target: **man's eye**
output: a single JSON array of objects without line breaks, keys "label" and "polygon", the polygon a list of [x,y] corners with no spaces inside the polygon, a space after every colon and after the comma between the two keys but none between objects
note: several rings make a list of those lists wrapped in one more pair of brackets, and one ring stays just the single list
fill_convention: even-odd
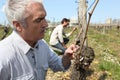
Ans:
[{"label": "man's eye", "polygon": [[37,23],[41,22],[41,19],[37,19],[36,21]]},{"label": "man's eye", "polygon": [[35,22],[39,23],[40,22],[45,19],[43,18],[39,18],[38,20],[37,18]]}]

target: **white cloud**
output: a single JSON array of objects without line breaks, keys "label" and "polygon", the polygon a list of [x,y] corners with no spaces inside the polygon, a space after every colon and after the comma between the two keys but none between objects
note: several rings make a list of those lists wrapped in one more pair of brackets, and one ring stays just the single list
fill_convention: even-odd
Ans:
[{"label": "white cloud", "polygon": [[4,4],[1,11],[4,12],[5,10],[5,6]]}]

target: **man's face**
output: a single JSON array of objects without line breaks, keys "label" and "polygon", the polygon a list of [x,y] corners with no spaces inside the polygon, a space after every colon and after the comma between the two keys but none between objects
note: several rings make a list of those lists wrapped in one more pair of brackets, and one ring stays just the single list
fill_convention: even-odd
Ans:
[{"label": "man's face", "polygon": [[44,36],[46,28],[48,25],[45,18],[46,14],[46,12],[42,4],[38,3],[34,3],[29,5],[28,4],[27,10],[28,8],[28,15],[30,12],[30,16],[28,16],[26,20],[27,25],[24,29],[23,27],[22,35],[23,35],[25,40],[28,41],[26,40],[31,41],[38,41],[40,39],[44,38]]},{"label": "man's face", "polygon": [[65,27],[67,27],[69,24],[69,22],[64,22]]}]

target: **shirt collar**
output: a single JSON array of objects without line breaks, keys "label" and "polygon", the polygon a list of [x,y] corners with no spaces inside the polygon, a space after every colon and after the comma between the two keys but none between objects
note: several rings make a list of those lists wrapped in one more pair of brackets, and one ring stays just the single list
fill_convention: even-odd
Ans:
[{"label": "shirt collar", "polygon": [[40,48],[39,47],[39,42],[37,42],[35,46],[36,49]]},{"label": "shirt collar", "polygon": [[31,48],[32,48],[28,43],[24,41],[22,37],[20,37],[20,35],[15,31],[13,31],[12,35],[16,46],[21,50],[22,50],[24,54],[28,54],[27,53],[30,49]]},{"label": "shirt collar", "polygon": [[34,50],[34,49],[38,49],[39,47],[39,40],[35,45],[35,47],[33,48],[31,47],[30,49]]}]

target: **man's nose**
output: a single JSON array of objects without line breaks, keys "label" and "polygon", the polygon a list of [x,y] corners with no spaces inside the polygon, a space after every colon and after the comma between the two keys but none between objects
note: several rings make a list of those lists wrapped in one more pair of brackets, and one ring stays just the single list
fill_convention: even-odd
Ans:
[{"label": "man's nose", "polygon": [[43,24],[45,27],[48,27],[48,24],[46,19],[44,19]]}]

